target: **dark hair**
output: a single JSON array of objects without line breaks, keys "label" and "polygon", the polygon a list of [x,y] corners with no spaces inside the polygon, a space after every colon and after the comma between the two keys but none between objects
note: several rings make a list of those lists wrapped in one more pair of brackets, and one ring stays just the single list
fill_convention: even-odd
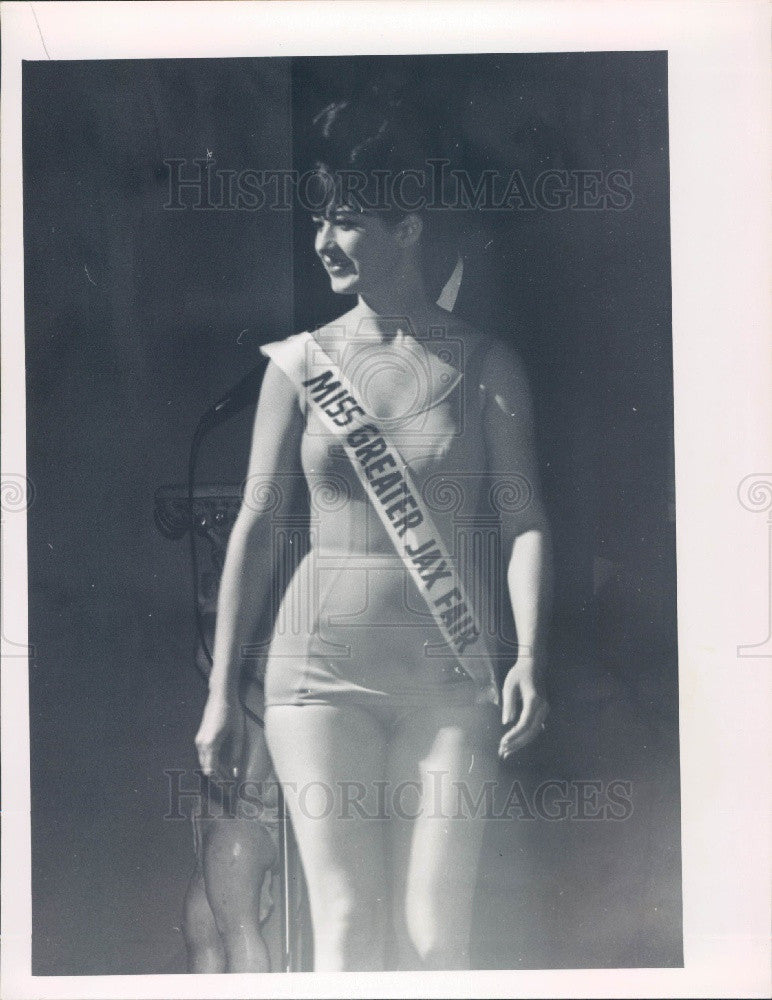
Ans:
[{"label": "dark hair", "polygon": [[[314,201],[323,205],[320,211],[329,210],[344,201],[356,210],[377,211],[385,225],[394,226],[408,214],[417,213],[423,220],[422,263],[427,290],[436,298],[453,269],[459,254],[458,213],[450,208],[443,208],[441,194],[436,183],[439,173],[438,160],[450,160],[460,144],[435,121],[430,123],[422,113],[417,100],[371,85],[364,91],[345,99],[330,103],[314,116],[301,157],[303,169],[315,174],[320,183]],[[420,179],[427,196],[428,205],[417,208],[409,207],[396,196],[412,173],[412,180]],[[351,178],[356,174],[359,179],[352,184]]]}]

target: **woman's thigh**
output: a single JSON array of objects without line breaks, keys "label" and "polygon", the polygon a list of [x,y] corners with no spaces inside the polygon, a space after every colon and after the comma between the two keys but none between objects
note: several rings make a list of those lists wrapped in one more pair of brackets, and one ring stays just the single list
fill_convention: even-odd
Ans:
[{"label": "woman's thigh", "polygon": [[388,762],[388,780],[395,806],[390,832],[389,848],[395,877],[394,922],[401,963],[441,969],[468,965],[471,912],[486,814],[492,801],[496,773],[496,710],[490,706],[458,706],[438,704],[403,715],[391,741]]},{"label": "woman's thigh", "polygon": [[[384,814],[382,805],[385,764],[385,739],[382,725],[373,714],[354,706],[310,705],[268,707],[265,718],[266,735],[275,771],[285,796],[304,867],[310,898],[318,960],[323,951],[330,958],[331,951],[355,947],[344,939],[365,938],[383,937],[376,924],[382,922],[385,896],[385,865]],[[339,955],[341,963],[358,961],[358,956]],[[375,969],[379,960],[371,954]]]}]

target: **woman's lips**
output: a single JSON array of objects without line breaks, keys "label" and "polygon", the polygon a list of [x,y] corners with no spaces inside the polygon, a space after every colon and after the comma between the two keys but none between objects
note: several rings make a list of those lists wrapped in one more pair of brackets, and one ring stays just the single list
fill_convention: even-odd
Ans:
[{"label": "woman's lips", "polygon": [[338,257],[333,258],[325,255],[322,259],[326,269],[332,274],[342,274],[354,271],[354,265],[348,258]]}]

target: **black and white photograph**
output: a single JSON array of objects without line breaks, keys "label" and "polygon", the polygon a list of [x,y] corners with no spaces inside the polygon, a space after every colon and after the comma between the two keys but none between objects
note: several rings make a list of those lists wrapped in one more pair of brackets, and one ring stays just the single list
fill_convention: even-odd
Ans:
[{"label": "black and white photograph", "polygon": [[[334,25],[390,5],[306,4],[147,4],[148,17],[186,10],[197,24],[250,24],[255,53],[175,49],[164,54],[58,56],[46,9],[143,20],[120,4],[27,4],[41,51],[20,61],[18,180],[22,244],[3,285],[17,281],[19,329],[2,324],[21,361],[10,387],[16,446],[3,448],[3,534],[26,532],[19,619],[3,618],[4,772],[9,774],[8,704],[24,671],[25,758],[29,977],[8,996],[48,996],[46,983],[94,983],[84,995],[128,995],[133,976],[172,984],[175,996],[310,995],[341,973],[367,974],[353,995],[421,995],[422,974],[454,973],[441,982],[476,996],[470,974],[497,973],[495,996],[546,995],[517,975],[604,971],[606,986],[564,984],[551,995],[659,995],[618,989],[624,973],[683,976],[693,955],[685,930],[692,740],[701,705],[694,677],[729,670],[756,720],[747,737],[762,740],[765,566],[758,562],[753,634],[738,632],[724,667],[688,617],[694,576],[732,590],[712,559],[694,565],[694,494],[726,490],[753,549],[764,552],[758,512],[772,489],[761,451],[747,453],[682,492],[678,463],[709,435],[679,402],[679,371],[699,398],[699,339],[677,340],[675,288],[685,236],[672,226],[683,185],[673,107],[684,85],[666,45],[491,45],[427,47],[346,46]],[[259,27],[288,7],[304,19],[331,18],[323,49],[258,45]],[[761,997],[767,973],[753,963],[735,982]],[[711,399],[727,421],[748,419],[742,400]],[[476,18],[472,4],[427,4],[429,10]],[[709,863],[719,871],[734,864],[727,840]],[[737,791],[753,784],[736,750]],[[731,724],[714,704],[721,741]],[[12,585],[4,546],[3,593]]]}]

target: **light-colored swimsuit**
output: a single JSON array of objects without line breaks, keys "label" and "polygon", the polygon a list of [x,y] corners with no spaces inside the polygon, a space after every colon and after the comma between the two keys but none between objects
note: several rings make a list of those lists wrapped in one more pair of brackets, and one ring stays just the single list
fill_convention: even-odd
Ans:
[{"label": "light-colored swimsuit", "polygon": [[[300,462],[310,501],[311,548],[293,574],[278,608],[266,664],[265,706],[352,702],[371,708],[418,709],[430,699],[467,703],[475,701],[475,686],[449,651],[417,586],[403,564],[341,446],[300,399],[304,417]],[[368,413],[386,430],[411,470],[412,477],[464,579],[479,616],[485,613],[491,581],[473,582],[484,560],[475,549],[474,526],[491,522],[486,475],[487,463],[481,419],[487,396],[478,376],[486,340],[468,347],[461,341],[439,340],[430,349],[408,335],[395,350],[380,355],[372,342],[327,343],[317,333],[296,335],[260,347],[297,385],[302,379],[308,348],[319,342],[349,378]],[[387,421],[378,416],[391,391],[393,399],[407,399],[406,412]]]}]

